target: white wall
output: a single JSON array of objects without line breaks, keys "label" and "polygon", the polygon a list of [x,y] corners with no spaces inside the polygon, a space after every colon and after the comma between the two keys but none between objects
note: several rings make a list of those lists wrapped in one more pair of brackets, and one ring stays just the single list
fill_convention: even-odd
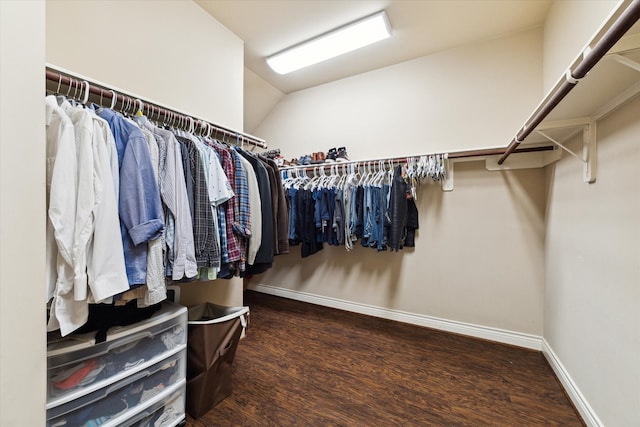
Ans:
[{"label": "white wall", "polygon": [[598,174],[596,183],[588,185],[581,181],[582,165],[570,156],[557,164],[551,176],[551,191],[548,203],[546,242],[546,276],[544,337],[601,421],[602,425],[626,427],[637,426],[640,419],[640,365],[637,358],[640,353],[640,205],[640,146],[637,139],[640,134],[640,97],[598,124]]},{"label": "white wall", "polygon": [[[243,42],[192,1],[79,1],[49,0],[46,4],[46,58],[48,62],[186,113],[238,130],[243,129]],[[235,278],[229,281],[198,282],[181,285],[184,305],[192,305],[205,300],[227,305],[242,305],[242,281]]]},{"label": "white wall", "polygon": [[[640,365],[637,361],[640,350],[640,229],[640,175],[637,166],[640,161],[640,149],[638,145],[640,98],[598,123],[598,174],[596,183],[589,185],[582,182],[582,165],[569,155],[549,170],[550,191],[546,215],[544,337],[548,346],[564,369],[564,375],[573,382],[584,400],[579,405],[588,424],[626,427],[637,426],[640,419]],[[558,1],[550,9],[545,25],[544,58],[545,89],[552,86],[618,3],[611,1]],[[570,143],[570,147],[580,151],[580,137]]]},{"label": "white wall", "polygon": [[281,148],[287,158],[296,157],[316,151],[326,151],[332,147],[346,146],[352,159],[362,159],[380,156],[392,156],[483,147],[500,147],[505,146],[541,99],[542,31],[538,29],[450,50],[287,95],[255,131],[275,146]]},{"label": "white wall", "polygon": [[[503,172],[487,172],[482,163],[459,163],[455,167],[455,190],[445,194],[436,186],[425,187],[419,192],[420,229],[415,248],[396,253],[380,253],[360,247],[351,252],[329,247],[306,259],[300,259],[299,248],[293,246],[291,255],[277,257],[274,269],[251,280],[251,285],[262,285],[360,304],[539,336],[542,332],[542,315],[544,268],[544,174],[541,169]],[[345,144],[352,159],[358,159],[493,146],[505,146],[541,97],[541,59],[542,31],[537,29],[448,51],[288,95],[276,107],[255,132],[283,150],[286,158]]]},{"label": "white wall", "polygon": [[561,1],[554,1],[545,21],[544,30],[544,59],[543,63],[544,87],[545,93],[549,90],[563,77],[566,70],[583,50],[609,14],[620,2],[619,0],[563,0]]},{"label": "white wall", "polygon": [[247,68],[244,68],[244,131],[252,134],[257,127],[274,107],[284,96],[282,92],[268,83],[256,74]]},{"label": "white wall", "polygon": [[45,57],[45,42],[44,35],[45,7],[43,2],[0,1],[0,247],[0,426],[41,426],[45,424],[46,332],[44,277],[45,239],[45,163],[44,86],[43,73]]},{"label": "white wall", "polygon": [[176,109],[242,131],[243,120],[243,42],[192,1],[169,0],[165,1],[97,1],[49,0],[47,4],[47,62],[57,65]]},{"label": "white wall", "polygon": [[437,185],[422,186],[418,193],[419,227],[415,248],[406,248],[397,253],[377,251],[357,245],[353,251],[347,252],[344,247],[327,246],[317,254],[301,260],[299,246],[291,247],[291,253],[277,257],[274,269],[251,279],[250,286],[260,285],[277,288],[266,291],[290,290],[355,304],[370,306],[413,314],[537,336],[542,334],[544,219],[544,174],[541,169],[501,172],[487,172],[482,162],[457,164],[455,172],[455,191],[443,193]]}]

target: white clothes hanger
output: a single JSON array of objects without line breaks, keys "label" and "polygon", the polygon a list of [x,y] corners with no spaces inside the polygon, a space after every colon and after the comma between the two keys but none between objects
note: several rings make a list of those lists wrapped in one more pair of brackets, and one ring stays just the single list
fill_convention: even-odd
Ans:
[{"label": "white clothes hanger", "polygon": [[122,97],[121,104],[121,111],[125,116],[128,115],[128,110],[130,102],[128,97],[123,95]]},{"label": "white clothes hanger", "polygon": [[59,74],[59,79],[57,87],[55,94],[56,95],[58,95],[60,92],[61,84],[62,74]]},{"label": "white clothes hanger", "polygon": [[76,85],[74,80],[74,90],[72,98],[74,99],[74,102],[77,98],[77,93],[79,85],[80,84]]},{"label": "white clothes hanger", "polygon": [[343,174],[341,174],[340,169],[340,165],[336,163],[335,167],[333,179],[331,183],[331,188],[337,190],[340,188],[340,184],[342,180]]},{"label": "white clothes hanger", "polygon": [[[68,79],[70,80],[69,84],[68,89],[63,99],[63,100],[67,100],[70,104],[75,106],[75,101],[74,96],[77,91],[77,89],[75,86],[75,81],[72,79]],[[74,89],[74,95],[71,95],[71,90]]]},{"label": "white clothes hanger", "polygon": [[67,91],[65,95],[65,97],[69,97],[69,93],[70,94],[73,83],[73,80],[72,79],[68,79],[70,80],[69,83]]},{"label": "white clothes hanger", "polygon": [[90,85],[87,81],[83,81],[83,82],[86,86],[84,96],[81,102],[83,106],[86,106],[87,103],[89,98],[90,90]]},{"label": "white clothes hanger", "polygon": [[114,90],[110,90],[111,94],[112,92],[112,97],[110,106],[109,108],[113,110],[116,104],[117,100],[117,95],[115,91]]}]

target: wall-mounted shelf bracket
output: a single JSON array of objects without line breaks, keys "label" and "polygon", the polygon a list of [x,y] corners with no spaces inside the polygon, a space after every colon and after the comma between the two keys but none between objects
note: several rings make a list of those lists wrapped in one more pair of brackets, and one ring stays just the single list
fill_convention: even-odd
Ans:
[{"label": "wall-mounted shelf bracket", "polygon": [[441,182],[441,187],[442,191],[448,192],[453,191],[454,187],[454,169],[453,165],[455,160],[448,158],[444,160],[445,164],[445,176]]},{"label": "wall-mounted shelf bracket", "polygon": [[609,57],[617,62],[626,66],[630,68],[640,72],[640,63],[637,62],[631,59],[619,54],[611,54],[613,55],[609,55]]},{"label": "wall-mounted shelf bracket", "polygon": [[583,167],[583,180],[587,183],[593,183],[596,181],[597,163],[597,150],[596,127],[596,121],[591,121],[588,125],[583,128],[583,157],[585,160]]},{"label": "wall-mounted shelf bracket", "polygon": [[[596,181],[597,152],[596,121],[590,118],[579,118],[581,119],[566,120],[555,122],[549,122],[544,124],[543,129],[536,129],[536,133],[542,136],[583,163],[583,180],[587,183],[592,183]],[[569,127],[578,127],[582,128],[583,134],[583,143],[582,156],[568,148],[561,142],[548,135],[544,131],[548,129],[566,128]],[[574,133],[564,139],[567,140],[576,134]]]}]

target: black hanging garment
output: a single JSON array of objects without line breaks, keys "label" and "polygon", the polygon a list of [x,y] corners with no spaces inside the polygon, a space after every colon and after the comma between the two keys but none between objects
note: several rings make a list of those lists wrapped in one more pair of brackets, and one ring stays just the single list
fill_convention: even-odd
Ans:
[{"label": "black hanging garment", "polygon": [[419,229],[418,218],[418,212],[417,207],[413,198],[409,198],[407,202],[408,202],[407,220],[406,229],[406,236],[404,245],[407,247],[415,247],[415,230]]},{"label": "black hanging garment", "polygon": [[391,251],[397,251],[403,248],[405,237],[405,228],[407,223],[408,203],[408,186],[402,175],[402,166],[398,165],[395,170],[390,193],[388,214],[389,216],[389,247]]},{"label": "black hanging garment", "polygon": [[257,178],[261,203],[262,237],[262,241],[260,245],[253,265],[248,265],[246,274],[260,274],[273,267],[274,253],[274,246],[273,242],[275,238],[274,231],[272,225],[274,220],[273,215],[271,192],[271,185],[269,179],[269,175],[266,168],[260,160],[251,154],[242,150],[238,150],[239,154],[251,163]]},{"label": "black hanging garment", "polygon": [[360,185],[358,185],[355,190],[355,206],[352,206],[352,209],[355,209],[356,215],[356,221],[355,225],[354,232],[355,237],[360,238],[363,236],[364,226],[364,188]]},{"label": "black hanging garment", "polygon": [[298,230],[301,232],[301,257],[304,258],[314,254],[323,249],[323,244],[317,240],[317,233],[315,219],[315,203],[312,191],[302,189],[297,191],[299,214],[297,218],[299,222]]}]

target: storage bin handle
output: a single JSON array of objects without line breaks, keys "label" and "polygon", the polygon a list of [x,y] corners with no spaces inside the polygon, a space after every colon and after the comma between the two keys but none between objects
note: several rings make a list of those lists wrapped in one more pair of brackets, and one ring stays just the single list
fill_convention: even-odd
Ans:
[{"label": "storage bin handle", "polygon": [[231,339],[227,342],[227,345],[220,349],[218,353],[219,355],[219,357],[223,357],[232,347],[234,343],[234,341],[235,340]]},{"label": "storage bin handle", "polygon": [[110,394],[114,391],[119,389],[125,386],[133,383],[139,380],[150,376],[151,374],[150,370],[146,370],[137,373],[127,378],[126,384],[122,384],[121,382],[114,384],[106,389],[106,392],[104,396]]},{"label": "storage bin handle", "polygon": [[148,410],[150,409],[146,409],[141,412],[137,414],[132,418],[128,420],[125,424],[121,424],[122,427],[127,427],[135,424],[154,413]]},{"label": "storage bin handle", "polygon": [[[148,371],[142,371],[130,377],[128,377],[126,382],[121,381],[114,384],[104,389],[104,393],[94,393],[93,398],[83,402],[82,406],[74,409],[74,411],[92,404],[103,399],[112,393],[117,390],[125,387],[130,384],[143,378],[148,377],[151,373]],[[65,412],[56,416],[60,416],[69,412]]]},{"label": "storage bin handle", "polygon": [[[107,353],[117,347],[137,341],[141,340],[145,338],[151,338],[155,335],[150,331],[141,331],[130,336],[126,337],[121,340],[116,340],[111,343],[103,353]],[[113,345],[117,344],[117,346]]]}]

